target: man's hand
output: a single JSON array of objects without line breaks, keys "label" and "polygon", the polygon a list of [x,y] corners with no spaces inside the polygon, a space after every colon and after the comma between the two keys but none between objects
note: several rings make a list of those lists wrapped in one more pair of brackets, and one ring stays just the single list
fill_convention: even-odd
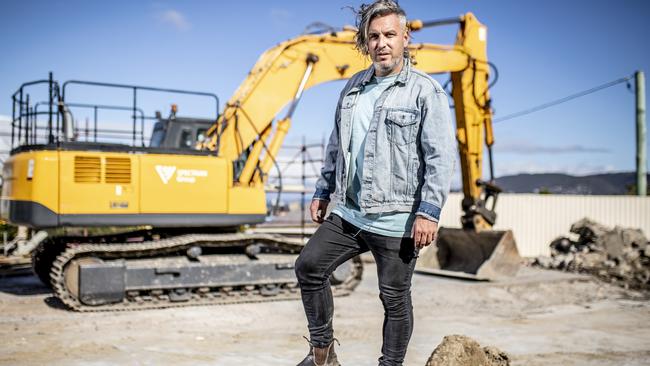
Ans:
[{"label": "man's hand", "polygon": [[316,223],[323,223],[324,219],[329,202],[324,200],[313,199],[310,206],[310,211],[312,220]]},{"label": "man's hand", "polygon": [[416,248],[420,249],[430,244],[436,239],[437,235],[438,223],[425,218],[421,216],[416,216],[415,220],[412,227],[411,236],[414,240],[415,246]]}]

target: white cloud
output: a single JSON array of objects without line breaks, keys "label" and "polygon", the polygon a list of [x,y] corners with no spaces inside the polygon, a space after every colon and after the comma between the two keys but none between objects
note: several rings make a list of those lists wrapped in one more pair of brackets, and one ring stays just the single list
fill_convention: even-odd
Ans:
[{"label": "white cloud", "polygon": [[537,145],[525,143],[513,143],[507,144],[495,145],[494,150],[503,153],[532,154],[550,154],[573,153],[609,153],[610,149],[595,147],[587,147],[580,145],[549,146],[545,145]]},{"label": "white cloud", "polygon": [[191,25],[184,15],[180,12],[176,10],[170,9],[165,11],[160,12],[157,17],[161,23],[171,26],[177,30],[182,31],[186,31],[190,29]]}]

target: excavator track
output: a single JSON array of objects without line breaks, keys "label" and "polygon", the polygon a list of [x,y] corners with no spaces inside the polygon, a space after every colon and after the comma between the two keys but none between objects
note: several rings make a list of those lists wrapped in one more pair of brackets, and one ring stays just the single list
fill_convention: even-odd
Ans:
[{"label": "excavator track", "polygon": [[[262,245],[283,255],[298,254],[304,245],[302,240],[278,235],[254,233],[229,233],[225,234],[190,234],[150,241],[101,244],[96,243],[70,244],[55,260],[51,269],[50,278],[52,287],[57,297],[71,310],[82,312],[113,311],[123,311],[204,305],[260,302],[299,299],[301,294],[296,280],[270,284],[230,285],[173,289],[162,289],[156,288],[126,291],[124,298],[118,302],[95,305],[86,304],[78,296],[78,288],[75,288],[75,271],[70,268],[98,260],[156,258],[186,250],[198,245],[203,248],[215,248],[244,247],[248,245]],[[340,282],[332,285],[333,296],[347,296],[360,282],[363,270],[360,257],[352,259],[348,275]],[[179,301],[174,295],[175,290],[182,290],[185,296]]]}]

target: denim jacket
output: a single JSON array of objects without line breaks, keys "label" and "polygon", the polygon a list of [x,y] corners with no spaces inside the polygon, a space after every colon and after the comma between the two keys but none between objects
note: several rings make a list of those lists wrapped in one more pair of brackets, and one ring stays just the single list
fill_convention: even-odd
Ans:
[{"label": "denim jacket", "polygon": [[[382,93],[376,103],[366,139],[359,205],[362,213],[411,212],[435,221],[439,220],[441,210],[447,198],[449,190],[457,153],[447,95],[439,84],[426,74],[412,67],[409,60],[405,58],[404,66],[393,84]],[[335,115],[335,125],[329,139],[320,176],[316,183],[315,199],[326,200],[341,204],[345,203],[350,156],[351,124],[357,98],[374,74],[374,67],[355,74],[347,83],[340,95]]]}]

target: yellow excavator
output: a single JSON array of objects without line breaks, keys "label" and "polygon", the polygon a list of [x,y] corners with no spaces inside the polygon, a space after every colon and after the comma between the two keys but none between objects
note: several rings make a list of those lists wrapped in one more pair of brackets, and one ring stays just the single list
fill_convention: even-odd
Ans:
[{"label": "yellow excavator", "polygon": [[[346,79],[371,64],[354,49],[354,27],[302,35],[281,43],[263,53],[221,113],[217,96],[208,93],[73,80],[60,84],[51,77],[23,84],[13,96],[12,151],[3,168],[1,216],[13,224],[58,234],[40,237],[33,254],[34,270],[43,281],[51,285],[57,297],[71,309],[79,311],[115,310],[289,299],[300,297],[292,265],[303,244],[301,240],[249,231],[246,227],[264,222],[267,211],[264,185],[291,123],[291,118],[304,91],[322,82]],[[519,259],[511,234],[491,231],[498,188],[481,180],[483,145],[493,145],[488,87],[489,69],[486,52],[487,29],[470,12],[458,18],[426,22],[415,20],[408,23],[411,31],[438,25],[457,24],[459,29],[455,45],[411,44],[409,50],[414,66],[430,74],[450,72],[464,188],[462,229],[441,229],[437,249],[422,254],[422,271],[486,278],[484,267],[489,264],[489,276],[511,274]],[[177,117],[175,106],[167,119],[157,114],[147,147],[145,136],[145,117],[135,102],[142,91],[190,94],[215,100],[215,118],[202,119]],[[96,126],[83,128],[75,124],[74,108],[109,109],[126,109],[132,116],[131,144],[100,142],[96,134],[118,132]],[[132,107],[75,103],[69,100],[70,88],[88,86],[126,89],[134,95]],[[335,295],[348,294],[361,281],[362,263],[356,258],[337,269],[331,278]],[[33,103],[29,90],[40,85],[48,88],[49,101]],[[459,246],[445,238],[464,241]],[[285,108],[286,117],[276,117]]]}]

